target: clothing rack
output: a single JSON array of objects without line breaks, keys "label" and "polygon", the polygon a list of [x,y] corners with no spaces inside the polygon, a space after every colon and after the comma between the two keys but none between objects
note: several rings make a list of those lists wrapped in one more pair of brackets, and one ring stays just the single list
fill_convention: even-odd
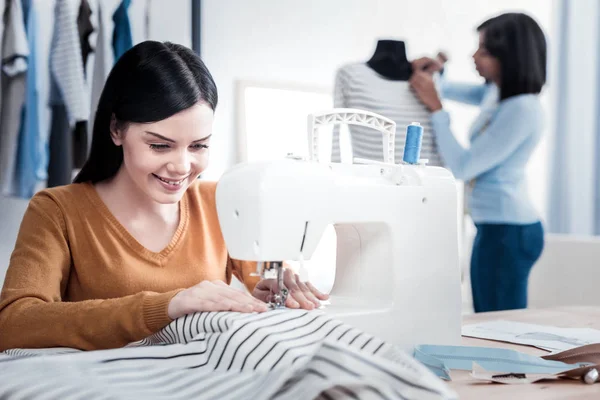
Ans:
[{"label": "clothing rack", "polygon": [[[137,43],[149,38],[149,19],[160,18],[159,13],[150,16],[150,0],[4,0],[3,21],[0,25],[0,50],[2,54],[2,71],[0,78],[0,195],[28,198],[42,188],[68,184],[86,160],[91,142],[92,123],[100,94],[112,65],[127,50]],[[191,0],[191,41],[193,50],[200,54],[202,0]]]}]

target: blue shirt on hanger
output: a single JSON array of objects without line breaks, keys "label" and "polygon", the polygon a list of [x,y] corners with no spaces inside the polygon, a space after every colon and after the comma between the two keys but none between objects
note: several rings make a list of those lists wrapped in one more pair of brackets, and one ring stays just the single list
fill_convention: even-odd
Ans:
[{"label": "blue shirt on hanger", "polygon": [[130,22],[128,14],[128,9],[131,3],[131,0],[122,0],[119,6],[113,14],[114,27],[112,43],[114,55],[114,63],[120,58],[120,56],[132,47],[133,47],[133,42]]},{"label": "blue shirt on hanger", "polygon": [[39,101],[37,73],[37,54],[38,18],[35,5],[29,0],[22,0],[29,49],[28,66],[26,74],[26,86],[25,103],[22,115],[18,146],[17,163],[15,173],[15,181],[13,187],[14,194],[20,197],[29,198],[33,196],[39,180],[44,178],[39,173],[44,163],[47,144],[40,143]]}]

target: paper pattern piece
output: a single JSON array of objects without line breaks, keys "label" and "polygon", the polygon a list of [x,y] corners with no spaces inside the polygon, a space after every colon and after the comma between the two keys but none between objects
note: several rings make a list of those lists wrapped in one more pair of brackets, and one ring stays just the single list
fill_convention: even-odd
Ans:
[{"label": "paper pattern piece", "polygon": [[600,331],[595,329],[587,328],[561,328],[550,326],[530,324],[503,320],[499,320],[467,325],[462,328],[462,335],[465,336],[532,346],[545,350],[553,352],[566,350],[594,343],[600,343]]}]

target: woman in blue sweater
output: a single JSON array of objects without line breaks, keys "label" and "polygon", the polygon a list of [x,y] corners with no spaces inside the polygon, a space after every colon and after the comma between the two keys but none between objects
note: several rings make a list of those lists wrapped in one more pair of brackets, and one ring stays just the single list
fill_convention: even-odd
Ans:
[{"label": "woman in blue sweater", "polygon": [[481,112],[470,129],[470,147],[464,148],[450,131],[450,116],[443,108],[432,78],[432,72],[442,70],[444,59],[423,58],[413,62],[413,73],[411,84],[416,94],[432,113],[431,117],[440,153],[447,167],[468,186],[467,206],[477,229],[471,260],[471,279],[475,312],[527,308],[527,284],[530,270],[541,254],[544,244],[544,233],[540,219],[528,196],[525,168],[542,135],[544,118],[539,94],[546,80],[546,41],[542,30],[532,18],[524,14],[510,13],[493,18],[478,26],[479,46],[473,57],[477,71],[487,83],[479,85],[454,84],[442,81],[441,92],[443,97],[480,106]]}]

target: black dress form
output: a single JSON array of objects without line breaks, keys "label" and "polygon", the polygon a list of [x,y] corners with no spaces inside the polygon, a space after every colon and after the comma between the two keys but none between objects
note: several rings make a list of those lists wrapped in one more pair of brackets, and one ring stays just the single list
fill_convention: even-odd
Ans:
[{"label": "black dress form", "polygon": [[377,44],[375,52],[369,61],[367,61],[367,65],[379,74],[384,77],[391,80],[401,80],[405,81],[409,80],[412,74],[412,66],[406,55],[405,43],[403,41],[391,40],[379,40]]}]

